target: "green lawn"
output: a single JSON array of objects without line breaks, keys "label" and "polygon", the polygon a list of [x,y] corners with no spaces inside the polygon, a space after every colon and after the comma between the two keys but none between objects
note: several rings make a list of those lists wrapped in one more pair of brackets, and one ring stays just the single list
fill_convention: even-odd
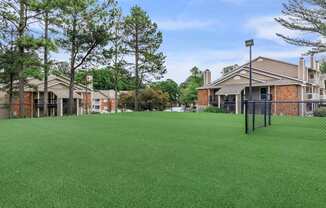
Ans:
[{"label": "green lawn", "polygon": [[326,120],[314,118],[275,118],[273,127],[257,130],[251,137],[243,134],[243,117],[230,115],[183,113],[128,113],[119,115],[25,120],[0,120],[0,208],[20,207],[35,208],[99,208],[103,207],[150,208],[234,207],[262,208],[266,207],[285,208],[309,207],[313,208],[326,207]]}]

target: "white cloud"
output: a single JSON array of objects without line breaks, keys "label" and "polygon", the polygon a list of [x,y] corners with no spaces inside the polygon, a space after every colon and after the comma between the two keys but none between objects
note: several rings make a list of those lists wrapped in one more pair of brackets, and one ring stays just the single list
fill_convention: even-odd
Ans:
[{"label": "white cloud", "polygon": [[172,20],[159,20],[155,22],[159,25],[159,29],[172,31],[181,30],[190,30],[194,29],[198,30],[203,29],[211,29],[218,26],[220,23],[219,21],[205,20],[189,20],[179,19],[176,19]]},{"label": "white cloud", "polygon": [[248,20],[245,24],[245,28],[248,30],[253,32],[256,38],[258,38],[275,41],[279,43],[285,43],[275,34],[277,33],[282,34],[293,37],[298,37],[303,34],[297,31],[295,31],[287,29],[279,24],[279,23],[275,21],[276,16],[261,16],[259,17],[254,17]]}]

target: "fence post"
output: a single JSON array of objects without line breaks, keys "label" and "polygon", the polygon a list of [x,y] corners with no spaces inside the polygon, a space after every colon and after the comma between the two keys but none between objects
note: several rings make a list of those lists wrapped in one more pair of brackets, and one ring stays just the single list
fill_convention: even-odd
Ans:
[{"label": "fence post", "polygon": [[252,107],[253,110],[252,115],[252,131],[255,131],[255,122],[256,110],[255,106],[256,108],[255,104],[256,106],[256,102],[254,100],[252,103],[253,106]]},{"label": "fence post", "polygon": [[272,110],[272,102],[269,102],[269,113],[268,111],[269,117],[268,115],[269,122],[269,126],[271,126],[271,122]]},{"label": "fence post", "polygon": [[245,100],[244,104],[245,108],[245,131],[247,135],[249,133],[248,126],[248,100]]},{"label": "fence post", "polygon": [[265,98],[264,103],[264,127],[267,127],[267,101]]}]

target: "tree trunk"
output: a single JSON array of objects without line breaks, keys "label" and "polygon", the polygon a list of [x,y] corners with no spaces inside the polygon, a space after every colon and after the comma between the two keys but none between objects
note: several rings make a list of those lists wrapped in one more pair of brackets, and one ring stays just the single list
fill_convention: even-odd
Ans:
[{"label": "tree trunk", "polygon": [[[24,47],[21,42],[20,44],[19,42],[18,49],[20,55],[19,59],[19,67],[18,71],[19,79],[19,117],[23,117],[25,116],[24,101],[24,75],[23,77],[24,67],[23,59],[24,53]],[[26,24],[25,9],[25,0],[20,0],[19,3],[20,4],[19,17],[18,37],[20,40],[23,36],[25,31]]]},{"label": "tree trunk", "polygon": [[73,99],[74,87],[75,71],[72,66],[70,72],[70,77],[69,92],[69,96],[68,109],[68,113],[69,115],[73,115],[74,113],[74,97]]},{"label": "tree trunk", "polygon": [[85,82],[86,80],[85,84],[86,82],[85,87],[86,85],[86,92],[85,96],[86,98],[85,102],[86,114],[87,116],[89,114],[89,110],[88,101],[89,97],[88,96],[88,76],[87,78],[88,74],[87,76],[88,73],[86,73]]},{"label": "tree trunk", "polygon": [[74,100],[73,96],[74,90],[75,72],[75,64],[76,42],[76,35],[75,37],[76,32],[77,22],[76,17],[73,17],[73,28],[72,33],[73,33],[71,41],[72,41],[71,53],[70,64],[70,76],[69,93],[68,112],[69,115],[73,115],[74,107]]},{"label": "tree trunk", "polygon": [[118,113],[118,106],[119,102],[118,97],[118,89],[116,86],[115,91],[115,113]]},{"label": "tree trunk", "polygon": [[[118,113],[118,79],[119,75],[118,56],[118,44],[115,44],[115,54],[114,63],[115,61],[114,66],[115,64],[114,71],[115,69],[114,76],[114,83],[115,81],[114,85],[115,89],[114,88],[115,92],[115,103],[114,101],[115,109],[115,113]],[[116,39],[118,35],[117,34],[117,28],[115,31]]]},{"label": "tree trunk", "polygon": [[[19,116],[20,118],[24,118],[25,116],[25,110],[24,93],[24,80],[25,82],[24,78],[23,71],[22,69],[19,73]],[[24,66],[20,67],[23,68],[23,67]]]},{"label": "tree trunk", "polygon": [[[115,84],[114,82],[115,97],[114,106],[115,104],[115,113],[118,113],[118,74],[116,66],[115,68],[115,75],[114,80]],[[117,59],[117,53],[116,55],[116,61]]]},{"label": "tree trunk", "polygon": [[12,109],[13,101],[13,90],[14,74],[12,73],[10,73],[10,77],[9,90],[9,118],[10,120],[13,116],[13,107]]},{"label": "tree trunk", "polygon": [[44,35],[44,39],[46,43],[44,47],[44,88],[43,105],[43,116],[48,116],[48,68],[49,70],[48,63],[48,48],[47,44],[48,40],[48,27],[49,23],[48,16],[48,11],[46,11],[45,14],[44,25],[45,23]]},{"label": "tree trunk", "polygon": [[138,34],[138,30],[136,26],[135,41],[135,83],[135,111],[138,111],[139,109],[138,104],[139,85],[139,51]]}]

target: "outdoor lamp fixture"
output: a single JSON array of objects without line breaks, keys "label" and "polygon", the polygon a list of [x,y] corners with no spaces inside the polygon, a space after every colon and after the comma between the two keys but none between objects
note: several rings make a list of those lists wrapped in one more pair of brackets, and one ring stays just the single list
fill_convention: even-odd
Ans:
[{"label": "outdoor lamp fixture", "polygon": [[252,101],[252,48],[254,45],[254,41],[255,40],[251,39],[246,41],[245,42],[246,47],[249,47],[250,51],[249,52],[250,61],[249,62],[249,70],[250,72],[249,75],[250,73],[249,77],[250,81],[249,79],[249,100]]}]

